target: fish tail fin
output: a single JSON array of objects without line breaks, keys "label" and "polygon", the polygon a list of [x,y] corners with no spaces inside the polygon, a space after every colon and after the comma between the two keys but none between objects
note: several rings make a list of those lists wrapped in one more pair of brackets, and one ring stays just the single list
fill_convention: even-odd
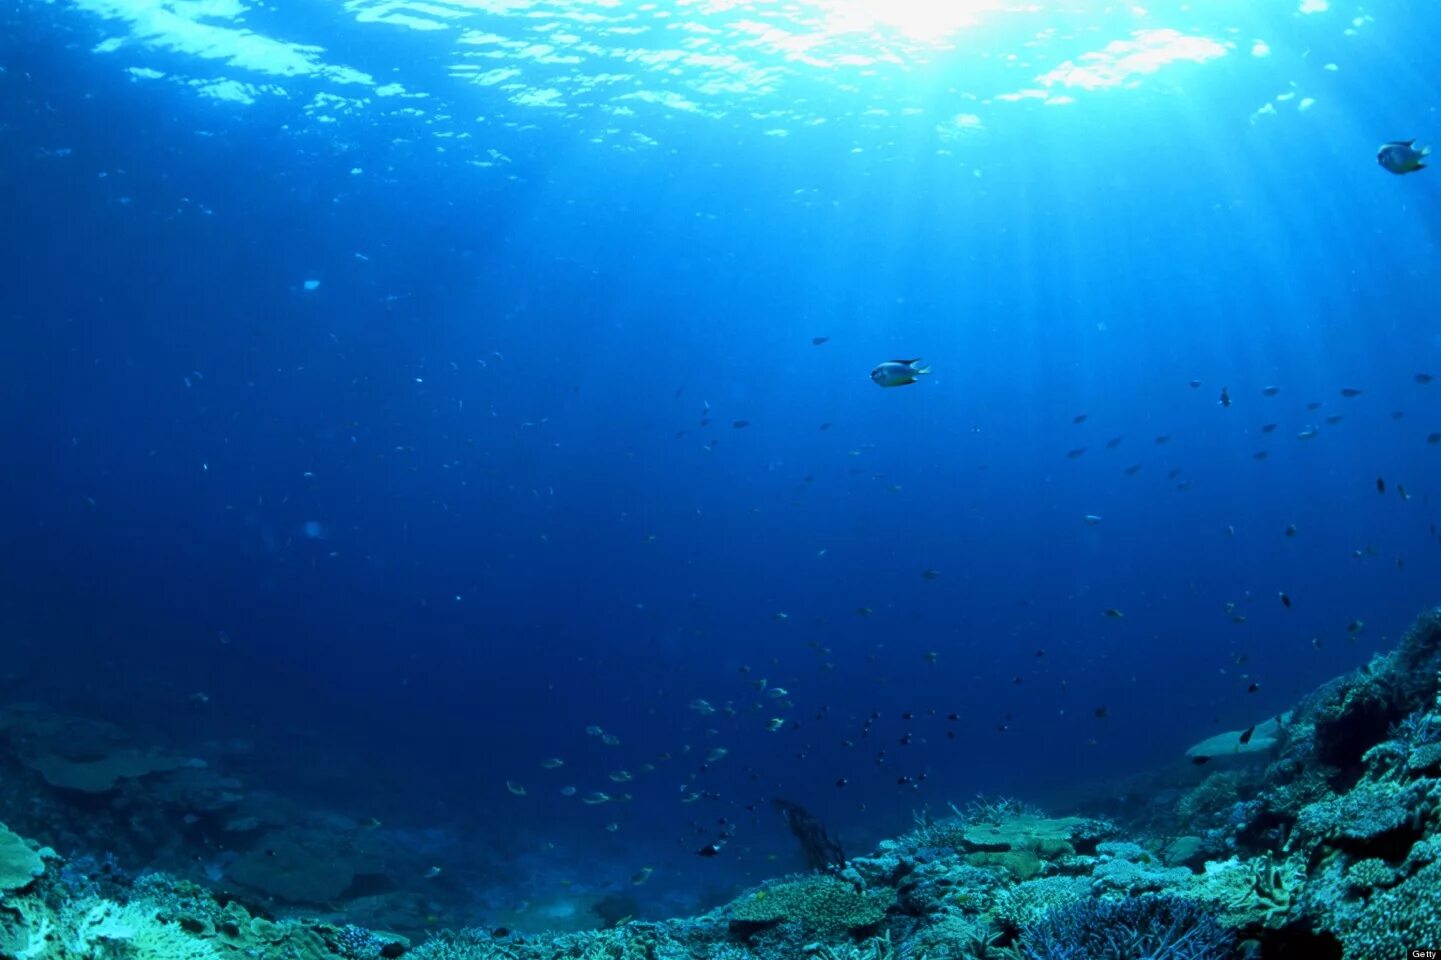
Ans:
[{"label": "fish tail fin", "polygon": [[912,372],[917,375],[922,375],[931,374],[933,371],[930,364],[924,364],[920,363],[920,357],[915,360],[911,361],[912,367]]}]

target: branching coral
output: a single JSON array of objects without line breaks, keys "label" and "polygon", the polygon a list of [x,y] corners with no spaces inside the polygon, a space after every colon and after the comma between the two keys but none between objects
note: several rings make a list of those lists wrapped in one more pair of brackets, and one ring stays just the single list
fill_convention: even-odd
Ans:
[{"label": "branching coral", "polygon": [[1222,960],[1229,955],[1234,937],[1195,902],[1167,896],[1148,895],[1119,901],[1089,899],[1048,914],[1042,921],[1024,930],[1018,942],[1019,955],[1027,960],[1135,960],[1142,957],[1152,960]]}]

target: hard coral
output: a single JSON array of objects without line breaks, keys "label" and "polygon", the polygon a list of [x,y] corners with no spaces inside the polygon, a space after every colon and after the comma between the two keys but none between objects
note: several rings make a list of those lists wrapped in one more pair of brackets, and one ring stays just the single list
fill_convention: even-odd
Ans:
[{"label": "hard coral", "polygon": [[1017,944],[1020,955],[1028,960],[1135,960],[1142,957],[1154,960],[1221,960],[1229,956],[1234,938],[1196,903],[1169,896],[1150,895],[1118,901],[1089,899],[1049,913],[1044,919],[1024,930]]},{"label": "hard coral", "polygon": [[895,902],[895,891],[889,887],[860,891],[850,884],[827,876],[813,876],[763,887],[743,896],[730,905],[730,918],[741,926],[773,924],[785,920],[799,921],[806,929],[821,933],[833,933],[870,927],[880,922]]}]

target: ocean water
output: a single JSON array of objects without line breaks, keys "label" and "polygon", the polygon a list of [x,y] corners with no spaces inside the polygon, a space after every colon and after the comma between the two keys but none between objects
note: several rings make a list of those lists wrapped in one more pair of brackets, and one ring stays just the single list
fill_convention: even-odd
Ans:
[{"label": "ocean water", "polygon": [[[728,2],[18,0],[0,11],[0,316],[3,320],[3,697],[105,718],[155,742],[204,753],[228,743],[250,784],[398,831],[440,876],[409,875],[458,922],[564,922],[577,896],[622,890],[645,916],[688,912],[804,863],[771,800],[800,802],[854,851],[984,792],[1057,809],[1179,760],[1189,744],[1287,710],[1299,693],[1383,650],[1438,593],[1441,336],[1436,324],[1441,206],[1436,170],[1394,176],[1375,162],[1386,140],[1441,141],[1434,53],[1441,13],[1412,2],[1023,3],[1018,0]],[[879,362],[917,356],[934,368],[915,385],[882,390],[868,376]]]}]

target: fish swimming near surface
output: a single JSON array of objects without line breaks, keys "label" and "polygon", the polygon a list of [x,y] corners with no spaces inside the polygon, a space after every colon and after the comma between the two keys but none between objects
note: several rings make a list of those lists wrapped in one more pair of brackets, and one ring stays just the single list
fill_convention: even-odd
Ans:
[{"label": "fish swimming near surface", "polygon": [[905,360],[892,360],[878,365],[871,371],[870,378],[880,387],[896,387],[915,383],[921,375],[931,374],[932,370],[930,366],[922,363],[920,358]]},{"label": "fish swimming near surface", "polygon": [[1392,141],[1384,144],[1378,149],[1377,160],[1378,164],[1391,173],[1401,175],[1418,171],[1425,168],[1424,160],[1431,153],[1429,145],[1417,149],[1415,145],[1416,141],[1412,139],[1407,141]]}]

